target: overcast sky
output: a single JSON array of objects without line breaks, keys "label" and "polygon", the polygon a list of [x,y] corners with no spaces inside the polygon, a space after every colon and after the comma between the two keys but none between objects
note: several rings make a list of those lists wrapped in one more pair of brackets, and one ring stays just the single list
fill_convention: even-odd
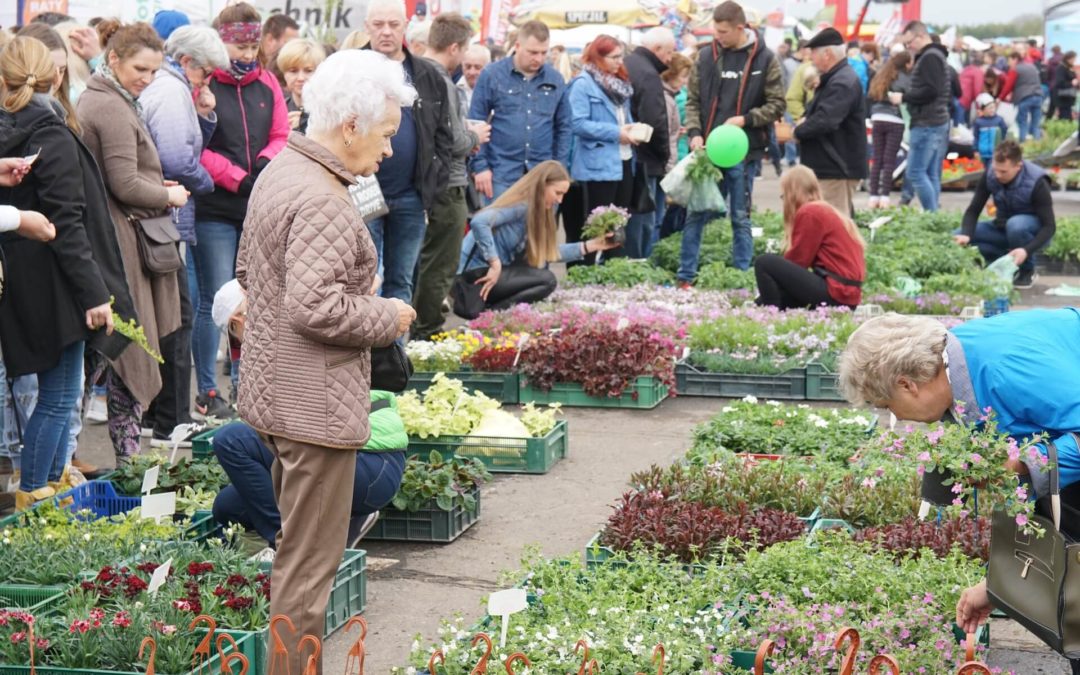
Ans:
[{"label": "overcast sky", "polygon": [[[1024,12],[1041,12],[1041,3],[1031,2],[1011,2],[1007,0],[922,0],[922,8],[923,20],[932,23],[967,24],[1007,22]],[[809,0],[805,2],[791,2],[787,5],[796,16],[810,17],[824,5],[823,0]],[[874,2],[868,13],[868,21],[879,21],[888,18],[898,5]],[[862,7],[862,0],[848,0],[850,20],[854,21]]]}]

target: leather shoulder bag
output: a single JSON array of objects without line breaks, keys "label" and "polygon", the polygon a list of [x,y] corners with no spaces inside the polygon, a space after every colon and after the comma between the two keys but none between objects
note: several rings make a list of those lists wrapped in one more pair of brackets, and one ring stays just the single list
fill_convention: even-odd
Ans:
[{"label": "leather shoulder bag", "polygon": [[138,218],[128,213],[127,218],[134,229],[140,257],[144,271],[151,276],[161,276],[178,271],[183,264],[178,251],[179,233],[171,215],[165,215],[146,218]]},{"label": "leather shoulder bag", "polygon": [[[1046,442],[1050,467],[1050,495],[1040,499],[1032,520],[1046,529],[1043,536],[1028,535],[1004,509],[996,509],[992,518],[990,557],[987,575],[987,588],[991,603],[1027,629],[1053,649],[1071,659],[1080,658],[1080,543],[1070,534],[1080,523],[1066,523],[1063,530],[1062,515],[1078,517],[1078,512],[1061,504],[1057,447],[1051,442]],[[1080,444],[1080,438],[1074,432],[1073,436]]]},{"label": "leather shoulder bag", "polygon": [[413,366],[404,349],[399,342],[396,341],[387,347],[376,347],[371,349],[371,388],[395,393],[399,393],[405,390],[414,371]]}]

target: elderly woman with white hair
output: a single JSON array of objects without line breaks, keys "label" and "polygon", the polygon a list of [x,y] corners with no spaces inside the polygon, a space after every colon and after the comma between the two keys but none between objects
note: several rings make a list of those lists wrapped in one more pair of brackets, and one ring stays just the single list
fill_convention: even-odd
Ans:
[{"label": "elderly woman with white hair", "polygon": [[[934,318],[889,314],[869,320],[853,333],[840,360],[839,379],[845,396],[850,402],[888,408],[897,418],[928,423],[952,419],[976,426],[987,409],[992,410],[1000,430],[1021,442],[1037,434],[1053,442],[1058,451],[1060,483],[1068,502],[1080,488],[1080,450],[1072,433],[1080,429],[1080,310],[1068,309],[1012,312],[986,319],[967,322],[948,330]],[[984,581],[964,592],[957,609],[957,623],[970,633],[989,616],[990,603]],[[1049,494],[1049,478],[1039,463],[1021,454],[1021,459],[1011,460],[1008,467],[1030,478],[1036,496],[1042,498]],[[1044,444],[1035,445],[1045,455]]]},{"label": "elderly woman with white hair", "polygon": [[[224,44],[214,29],[206,27],[182,26],[171,33],[165,45],[165,55],[161,68],[139,98],[143,119],[158,151],[164,179],[170,184],[180,184],[193,195],[206,194],[214,189],[213,179],[198,160],[216,125],[214,96],[204,82],[215,68],[227,67],[229,60]],[[179,279],[181,324],[179,330],[162,339],[161,348],[166,361],[161,367],[162,389],[145,416],[155,432],[151,442],[167,442],[176,426],[190,422],[191,357],[191,333],[198,292],[191,246],[196,243],[194,201],[189,201],[173,213],[181,239],[187,247],[187,270],[181,270]]]},{"label": "elderly woman with white hair", "polygon": [[[300,634],[323,635],[325,604],[346,544],[357,452],[370,439],[370,348],[389,345],[408,331],[416,313],[400,299],[377,297],[371,293],[377,266],[376,248],[346,189],[360,176],[371,176],[392,152],[390,142],[401,121],[401,108],[413,105],[417,93],[407,82],[402,65],[370,50],[345,50],[328,57],[304,87],[304,100],[309,119],[306,135],[292,133],[285,148],[263,172],[253,189],[239,247],[237,277],[248,293],[248,309],[239,393],[239,415],[260,434],[275,457],[272,474],[281,523],[272,578],[271,614],[289,616]],[[292,653],[291,672],[301,672],[299,656]]]}]

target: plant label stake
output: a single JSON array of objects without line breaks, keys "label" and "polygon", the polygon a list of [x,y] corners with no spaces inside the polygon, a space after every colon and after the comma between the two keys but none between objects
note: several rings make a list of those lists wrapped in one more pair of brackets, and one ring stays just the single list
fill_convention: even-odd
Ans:
[{"label": "plant label stake", "polygon": [[488,614],[494,616],[501,616],[500,648],[504,648],[506,643],[510,615],[525,610],[528,606],[526,593],[524,589],[517,588],[500,591],[490,595],[488,602]]},{"label": "plant label stake", "polygon": [[170,464],[174,464],[176,459],[176,454],[180,443],[189,435],[196,425],[191,423],[184,423],[176,426],[170,435],[169,441],[171,446],[170,459]]},{"label": "plant label stake", "polygon": [[172,560],[171,558],[155,569],[148,584],[147,591],[151,596],[154,596],[167,579],[169,573],[171,568]]},{"label": "plant label stake", "polygon": [[882,216],[869,223],[868,227],[870,230],[870,241],[873,243],[876,230],[893,220],[891,216]]},{"label": "plant label stake", "polygon": [[620,317],[615,327],[615,331],[621,331],[630,326],[630,320],[625,317]]},{"label": "plant label stake", "polygon": [[164,493],[151,495],[143,495],[141,503],[141,514],[142,518],[154,518],[156,523],[160,523],[162,517],[171,516],[176,512],[176,492],[169,492]]},{"label": "plant label stake", "polygon": [[144,474],[141,490],[141,494],[146,495],[151,493],[158,485],[160,470],[160,465],[155,465],[146,471]]},{"label": "plant label stake", "polygon": [[529,339],[529,335],[526,333],[522,333],[520,339],[518,343],[517,349],[513,363],[513,367],[516,368],[518,364],[522,351]]}]

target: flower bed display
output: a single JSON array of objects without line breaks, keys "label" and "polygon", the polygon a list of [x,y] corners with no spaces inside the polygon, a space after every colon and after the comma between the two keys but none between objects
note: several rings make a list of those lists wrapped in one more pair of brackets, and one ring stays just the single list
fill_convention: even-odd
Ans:
[{"label": "flower bed display", "polygon": [[211,510],[216,496],[230,481],[224,470],[216,460],[179,458],[175,463],[169,463],[168,458],[162,455],[147,454],[133,456],[130,461],[108,476],[120,495],[140,496],[145,472],[155,466],[160,467],[157,487],[151,492],[155,494],[172,491],[177,492],[177,512],[190,515],[199,510]]}]

